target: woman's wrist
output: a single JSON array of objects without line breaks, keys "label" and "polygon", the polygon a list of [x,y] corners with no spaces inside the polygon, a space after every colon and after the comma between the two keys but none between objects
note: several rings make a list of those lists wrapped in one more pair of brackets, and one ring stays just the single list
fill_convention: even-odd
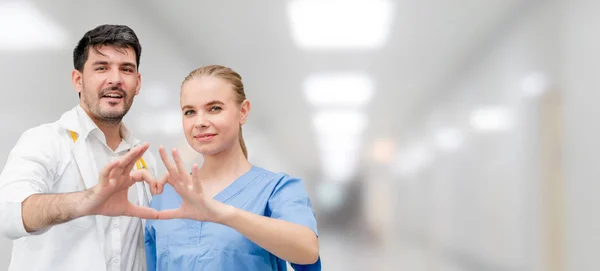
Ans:
[{"label": "woman's wrist", "polygon": [[235,219],[238,209],[233,206],[217,201],[216,202],[215,200],[216,204],[221,206],[216,206],[218,211],[212,221],[213,222],[225,225],[230,226],[231,222]]}]

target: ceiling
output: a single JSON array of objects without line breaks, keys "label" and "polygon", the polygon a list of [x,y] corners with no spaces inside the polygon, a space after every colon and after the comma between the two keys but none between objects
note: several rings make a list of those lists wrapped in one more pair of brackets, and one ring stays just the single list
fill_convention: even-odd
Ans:
[{"label": "ceiling", "polygon": [[[516,0],[392,1],[393,12],[389,35],[382,47],[374,49],[318,50],[307,50],[296,45],[291,35],[287,10],[289,1],[173,1],[166,5],[164,1],[103,1],[101,6],[96,2],[34,1],[40,8],[55,19],[76,38],[91,27],[90,23],[112,22],[129,23],[138,27],[141,23],[155,32],[153,41],[163,45],[144,44],[145,48],[170,48],[175,53],[164,59],[168,63],[186,63],[173,70],[163,63],[141,63],[145,65],[161,65],[162,72],[155,70],[155,74],[165,73],[168,87],[177,88],[182,79],[191,69],[208,64],[220,64],[232,67],[243,76],[247,94],[253,105],[250,123],[265,134],[278,157],[297,174],[316,174],[322,168],[311,117],[319,110],[307,102],[302,87],[304,81],[309,75],[320,72],[364,72],[373,79],[375,92],[370,103],[362,107],[369,121],[363,136],[363,146],[368,147],[372,141],[381,138],[397,138],[402,132],[403,126],[425,108],[435,103],[436,96],[443,96],[445,89],[449,88],[461,67],[485,50],[489,35],[508,17],[515,13],[523,3]],[[331,20],[335,20],[339,14],[330,14]],[[64,59],[68,54],[68,50],[59,55]],[[344,5],[340,5],[339,12],[344,13]],[[67,67],[70,63],[66,61],[60,65]]]},{"label": "ceiling", "polygon": [[[381,137],[394,137],[415,107],[423,104],[422,99],[431,97],[431,92],[441,92],[449,73],[474,52],[487,37],[487,33],[518,7],[518,1],[482,1],[472,0],[450,1],[395,1],[389,38],[380,50],[304,50],[295,45],[290,33],[290,26],[286,6],[290,1],[227,1],[212,2],[198,1],[190,2],[175,1],[166,7],[162,1],[137,1],[160,23],[160,27],[172,35],[165,38],[177,40],[192,62],[202,65],[216,63],[233,66],[244,76],[249,97],[254,101],[254,121],[275,140],[276,148],[294,168],[312,170],[320,168],[319,161],[313,157],[317,151],[311,124],[311,117],[316,110],[303,97],[302,81],[313,72],[328,71],[356,71],[368,73],[375,80],[375,94],[371,103],[365,108],[371,122],[365,135],[368,141]],[[335,20],[337,15],[332,13],[331,19]]]}]

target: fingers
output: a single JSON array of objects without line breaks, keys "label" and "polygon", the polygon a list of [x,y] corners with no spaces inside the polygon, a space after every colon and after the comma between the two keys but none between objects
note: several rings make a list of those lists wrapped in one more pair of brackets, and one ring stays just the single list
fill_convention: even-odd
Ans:
[{"label": "fingers", "polygon": [[197,193],[202,193],[203,191],[202,186],[199,175],[198,170],[198,165],[194,163],[192,166],[192,180],[191,184],[193,187],[193,191]]},{"label": "fingers", "polygon": [[163,146],[160,146],[159,151],[162,160],[168,172],[170,177],[166,180],[173,186],[178,186],[182,181],[181,179],[187,177],[182,175],[185,171],[184,172],[180,172],[177,168],[177,167],[169,158]]},{"label": "fingers", "polygon": [[133,168],[137,162],[143,155],[148,148],[148,143],[145,143],[132,149],[131,151],[121,158],[124,162],[120,165],[124,168],[124,173],[130,173]]},{"label": "fingers", "polygon": [[113,174],[114,169],[117,168],[120,163],[120,161],[113,161],[109,163],[108,163],[102,170],[99,175],[99,183],[103,185],[108,185]]},{"label": "fingers", "polygon": [[177,170],[176,166],[171,162],[163,146],[160,146],[159,149],[160,156],[168,172],[174,177],[176,176]]},{"label": "fingers", "polygon": [[[180,176],[182,180],[180,181],[185,181],[189,179],[190,178],[186,178],[182,175],[186,173],[186,170],[183,162],[177,150],[178,149],[173,148],[172,153],[173,158],[176,164],[178,172],[183,176]],[[190,184],[188,183],[187,183],[188,185]]]},{"label": "fingers", "polygon": [[133,183],[142,181],[146,182],[149,186],[152,194],[155,195],[162,193],[164,182],[155,179],[153,175],[148,171],[148,170],[145,169],[141,170],[137,170],[131,173],[130,176],[132,181],[130,185],[134,184]]},{"label": "fingers", "polygon": [[149,142],[148,144],[147,142],[135,147],[128,152],[128,153],[124,155],[122,159],[123,159],[124,164],[134,164],[145,152],[148,148],[149,146]]},{"label": "fingers", "polygon": [[[121,177],[125,174],[129,175],[135,163],[139,158],[143,156],[143,153],[147,150],[149,145],[148,143],[145,143],[132,149],[118,160],[118,166],[112,170],[109,174],[109,179],[121,180]],[[125,185],[129,186],[132,184],[127,184]]]},{"label": "fingers", "polygon": [[148,207],[144,207],[133,204],[134,203],[129,202],[129,204],[127,210],[124,214],[126,216],[136,217],[144,219],[158,219],[159,216],[157,211],[154,209]]},{"label": "fingers", "polygon": [[165,210],[158,212],[158,219],[165,220],[163,219],[168,219],[185,218],[181,210],[179,209],[173,209],[169,210]]},{"label": "fingers", "polygon": [[169,181],[167,180],[171,177],[170,176],[168,172],[164,174],[163,177],[160,178],[158,182],[158,187],[157,194],[162,194],[164,190],[164,185]]},{"label": "fingers", "polygon": [[169,183],[178,193],[181,191],[179,191],[183,185],[184,184],[175,178],[172,178],[169,173],[164,174],[166,175],[165,178],[168,184]]},{"label": "fingers", "polygon": [[167,183],[168,183],[174,188],[175,192],[181,196],[183,198],[188,198],[191,194],[195,193],[192,191],[194,190],[193,186],[189,186],[175,178],[167,178]]}]

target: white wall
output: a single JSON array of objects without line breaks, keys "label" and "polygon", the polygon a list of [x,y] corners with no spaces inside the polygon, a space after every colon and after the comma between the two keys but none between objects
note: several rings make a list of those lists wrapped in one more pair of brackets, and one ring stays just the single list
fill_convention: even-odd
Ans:
[{"label": "white wall", "polygon": [[600,38],[599,31],[600,19],[597,15],[600,8],[600,1],[564,1],[564,31],[562,68],[563,91],[565,92],[564,107],[565,137],[565,157],[566,201],[566,225],[568,236],[565,248],[567,255],[567,270],[600,270],[597,251],[600,251],[600,217],[597,210],[600,205],[600,168],[598,164],[598,150],[600,146],[600,127],[598,123],[600,94],[598,90],[600,86]]},{"label": "white wall", "polygon": [[[423,109],[424,115],[415,116],[413,125],[404,127],[397,155],[407,157],[393,166],[392,170],[400,171],[393,180],[396,184],[396,208],[392,208],[396,226],[390,234],[397,235],[399,247],[410,247],[418,257],[395,257],[390,261],[408,269],[425,270],[549,270],[546,255],[544,206],[542,206],[542,188],[540,146],[540,96],[530,95],[523,89],[523,81],[533,73],[541,72],[549,79],[548,84],[552,87],[559,54],[556,44],[559,37],[556,31],[558,10],[556,5],[542,5],[532,7],[500,25],[497,33],[491,33],[486,46],[472,53],[481,57],[472,60],[466,73],[444,89],[439,90],[439,100],[428,101],[429,109]],[[513,125],[500,131],[488,132],[477,131],[470,122],[471,112],[488,106],[503,107],[510,113]],[[453,151],[443,151],[436,143],[436,133],[443,128],[454,128],[461,133],[461,146]],[[413,153],[414,147],[420,150]]]}]

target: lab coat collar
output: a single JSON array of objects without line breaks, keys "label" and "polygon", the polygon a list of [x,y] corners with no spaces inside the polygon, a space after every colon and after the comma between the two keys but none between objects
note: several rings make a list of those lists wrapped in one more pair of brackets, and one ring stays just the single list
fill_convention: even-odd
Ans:
[{"label": "lab coat collar", "polygon": [[[58,121],[62,128],[68,131],[72,131],[76,133],[78,137],[78,142],[81,138],[84,141],[90,135],[91,131],[95,129],[99,129],[95,123],[91,119],[79,104],[70,110],[64,113]],[[126,143],[127,143],[131,146],[135,146],[139,145],[141,141],[135,137],[133,133],[128,129],[124,123],[122,123],[121,128],[121,134]]]}]

